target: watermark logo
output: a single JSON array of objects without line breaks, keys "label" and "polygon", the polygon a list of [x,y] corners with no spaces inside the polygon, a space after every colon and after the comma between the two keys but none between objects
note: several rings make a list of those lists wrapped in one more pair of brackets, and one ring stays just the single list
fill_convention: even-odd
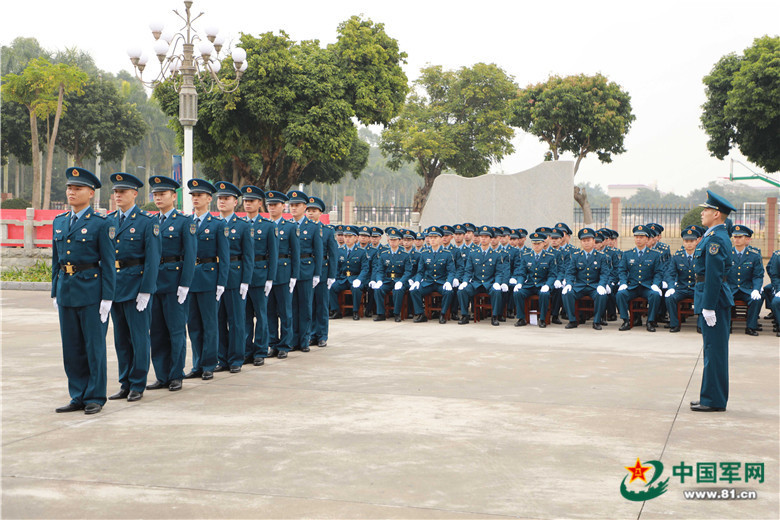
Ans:
[{"label": "watermark logo", "polygon": [[[649,500],[657,497],[665,493],[668,487],[669,478],[659,481],[663,471],[664,467],[660,461],[654,460],[646,461],[647,466],[643,466],[638,457],[635,465],[624,467],[630,474],[625,476],[621,484],[620,489],[621,495],[628,500],[639,502]],[[625,481],[630,478],[628,484],[630,485],[636,481],[644,482],[644,486],[638,491],[630,491]],[[646,474],[652,468],[652,477],[648,482]],[[635,487],[641,482],[637,482],[633,487]]]}]

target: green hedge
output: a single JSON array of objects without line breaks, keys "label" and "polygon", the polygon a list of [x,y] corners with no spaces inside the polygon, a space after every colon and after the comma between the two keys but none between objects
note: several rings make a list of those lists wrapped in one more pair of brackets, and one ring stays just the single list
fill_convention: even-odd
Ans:
[{"label": "green hedge", "polygon": [[14,198],[12,199],[8,199],[0,203],[0,209],[25,209],[32,206],[30,202],[20,198]]},{"label": "green hedge", "polygon": [[688,212],[681,220],[681,227],[680,232],[687,227],[691,225],[701,225],[701,214],[704,208],[702,207],[695,207]]},{"label": "green hedge", "polygon": [[38,260],[33,266],[26,268],[11,268],[0,273],[0,280],[5,281],[32,282],[50,282],[52,274],[51,264],[45,261]]}]

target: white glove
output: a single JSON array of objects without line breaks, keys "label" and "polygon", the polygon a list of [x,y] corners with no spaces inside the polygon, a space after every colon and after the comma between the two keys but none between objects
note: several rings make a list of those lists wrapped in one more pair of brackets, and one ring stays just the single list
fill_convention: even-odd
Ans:
[{"label": "white glove", "polygon": [[607,294],[611,294],[612,292],[611,286],[607,284],[606,289]]},{"label": "white glove", "polygon": [[403,283],[399,281],[394,284],[394,290],[401,290],[403,287]]},{"label": "white glove", "polygon": [[668,285],[666,281],[663,281],[662,284],[662,289],[667,289],[668,287]]},{"label": "white glove", "polygon": [[330,290],[331,286],[335,283],[335,279],[333,278],[327,278],[327,289]]},{"label": "white glove", "polygon": [[461,283],[459,287],[459,290],[464,290],[468,287],[468,283],[464,281],[464,282]]},{"label": "white glove", "polygon": [[375,282],[373,281],[369,281],[368,284],[369,288],[371,289],[375,289]]},{"label": "white glove", "polygon": [[100,319],[102,323],[107,323],[108,317],[112,304],[112,300],[101,300],[99,308]]},{"label": "white glove", "polygon": [[555,280],[553,286],[555,289],[559,289],[562,288],[562,284],[559,280]]},{"label": "white glove", "polygon": [[136,300],[136,308],[138,312],[143,312],[146,308],[150,299],[150,293],[138,293]]},{"label": "white glove", "polygon": [[759,300],[761,299],[761,295],[758,290],[753,290],[751,294],[751,299],[754,300]]},{"label": "white glove", "polygon": [[599,285],[596,289],[598,294],[601,295],[606,295],[606,290],[603,286]]},{"label": "white glove", "polygon": [[520,284],[516,284],[513,290],[513,292],[518,292],[522,289],[522,285]]},{"label": "white glove", "polygon": [[493,287],[493,289],[498,291],[501,290],[501,285],[497,283],[494,283],[492,287]]},{"label": "white glove", "polygon": [[674,288],[669,288],[665,294],[665,298],[666,296],[667,298],[674,294],[676,292]]},{"label": "white glove", "polygon": [[379,280],[381,281],[378,281],[374,282],[374,289],[380,289],[383,285],[383,281]]},{"label": "white glove", "polygon": [[240,285],[239,292],[243,300],[246,300],[247,292],[248,294],[249,284],[247,283],[241,283]]},{"label": "white glove", "polygon": [[224,293],[225,287],[220,285],[217,285],[216,288],[216,300],[219,301],[223,293]]},{"label": "white glove", "polygon": [[184,304],[188,295],[189,289],[189,287],[185,287],[179,286],[177,289],[177,299],[179,304]]},{"label": "white glove", "polygon": [[716,325],[716,315],[714,310],[703,309],[702,311],[702,315],[704,318],[708,326],[713,327]]},{"label": "white glove", "polygon": [[780,291],[779,291],[775,294],[775,298],[776,297],[780,298]]},{"label": "white glove", "polygon": [[320,282],[320,277],[318,276],[314,276],[312,280],[312,287],[315,288]]},{"label": "white glove", "polygon": [[506,284],[501,284],[501,291],[504,292],[508,292],[508,285]]},{"label": "white glove", "polygon": [[57,297],[53,298],[52,299],[53,306],[55,310],[58,310],[58,306],[56,298]]},{"label": "white glove", "polygon": [[572,286],[570,285],[565,285],[562,291],[562,295],[564,295],[571,291],[572,290]]},{"label": "white glove", "polygon": [[355,288],[359,288],[361,286],[361,282],[359,279],[355,279],[357,280],[354,280],[352,285],[354,289]]},{"label": "white glove", "polygon": [[452,286],[449,282],[445,282],[443,285],[443,290],[448,291],[452,291]]},{"label": "white glove", "polygon": [[510,278],[509,280],[509,284],[515,285],[516,283],[517,285],[517,280],[514,278]]},{"label": "white glove", "polygon": [[540,288],[540,292],[543,293],[549,292],[550,288],[548,285],[544,285]]},{"label": "white glove", "polygon": [[455,278],[452,283],[453,288],[454,287],[458,287],[459,285],[459,280],[456,278]]},{"label": "white glove", "polygon": [[622,291],[627,289],[627,284],[623,284],[619,286],[618,291]]},{"label": "white glove", "polygon": [[410,279],[408,281],[409,286],[410,284],[410,290],[411,288],[414,284],[414,280]]},{"label": "white glove", "polygon": [[650,289],[662,296],[663,295],[661,290],[657,285],[653,284]]},{"label": "white glove", "polygon": [[268,280],[265,282],[264,293],[266,297],[270,294],[273,284],[273,280]]},{"label": "white glove", "polygon": [[414,281],[410,288],[410,290],[416,290],[420,288],[420,282],[418,281]]},{"label": "white glove", "polygon": [[295,286],[297,282],[297,279],[293,278],[290,278],[289,285],[289,292],[292,293],[293,293]]}]

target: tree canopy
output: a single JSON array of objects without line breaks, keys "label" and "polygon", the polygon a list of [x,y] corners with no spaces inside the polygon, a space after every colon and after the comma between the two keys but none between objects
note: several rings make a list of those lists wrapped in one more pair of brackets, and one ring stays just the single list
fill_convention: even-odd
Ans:
[{"label": "tree canopy", "polygon": [[751,161],[769,172],[780,171],[780,86],[780,37],[763,36],[754,40],[753,45],[747,48],[742,56],[732,53],[722,57],[715,65],[710,73],[703,78],[707,99],[702,107],[703,111],[701,118],[702,127],[709,136],[707,146],[712,156],[722,159],[727,155],[732,147],[738,147],[741,153]]},{"label": "tree canopy", "polygon": [[418,190],[412,207],[419,212],[424,206],[434,181],[442,172],[449,169],[462,176],[473,177],[487,173],[491,164],[514,151],[511,141],[514,132],[508,123],[510,101],[517,96],[517,88],[512,78],[495,64],[476,63],[473,67],[464,67],[455,71],[444,70],[440,65],[422,68],[420,78],[415,82],[416,90],[409,95],[400,115],[383,131],[380,145],[383,152],[389,159],[389,166],[396,169],[408,162],[415,164],[417,171],[424,179],[424,183]]}]

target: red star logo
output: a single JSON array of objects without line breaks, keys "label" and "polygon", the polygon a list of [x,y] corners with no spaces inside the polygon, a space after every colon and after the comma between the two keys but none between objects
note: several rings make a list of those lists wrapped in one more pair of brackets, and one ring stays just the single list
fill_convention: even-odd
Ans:
[{"label": "red star logo", "polygon": [[642,466],[639,458],[637,458],[636,465],[633,467],[625,467],[631,474],[631,479],[629,483],[634,481],[636,479],[640,479],[646,483],[645,473],[652,467],[648,466]]}]

